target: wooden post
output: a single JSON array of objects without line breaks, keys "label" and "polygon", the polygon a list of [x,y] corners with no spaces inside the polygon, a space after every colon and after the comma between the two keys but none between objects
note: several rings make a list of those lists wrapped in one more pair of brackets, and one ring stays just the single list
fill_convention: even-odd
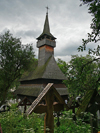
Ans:
[{"label": "wooden post", "polygon": [[44,118],[44,133],[54,133],[54,119],[53,112],[54,108],[53,110],[53,104],[54,98],[53,89],[51,89],[47,94],[45,97],[45,99],[47,107],[47,111]]},{"label": "wooden post", "polygon": [[27,99],[26,99],[22,102],[24,102],[24,113],[26,113],[26,111]]}]

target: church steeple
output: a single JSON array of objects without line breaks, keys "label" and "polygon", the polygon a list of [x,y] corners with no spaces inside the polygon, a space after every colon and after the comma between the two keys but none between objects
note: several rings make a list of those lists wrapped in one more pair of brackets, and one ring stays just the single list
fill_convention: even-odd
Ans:
[{"label": "church steeple", "polygon": [[46,15],[44,26],[43,33],[48,35],[52,35],[50,33],[49,23],[48,16],[48,12]]},{"label": "church steeple", "polygon": [[48,11],[47,11],[44,25],[43,31],[41,35],[36,39],[38,40],[42,40],[40,39],[47,38],[53,40],[57,39],[50,33],[49,21],[48,18]]},{"label": "church steeple", "polygon": [[38,42],[37,40],[37,48],[39,48],[38,59],[38,66],[42,66],[46,63],[49,58],[49,57],[54,56],[54,47],[56,47],[56,44],[55,39],[56,39],[50,32],[49,22],[48,17],[48,7],[47,10],[44,26],[43,31],[41,35],[37,38]]}]

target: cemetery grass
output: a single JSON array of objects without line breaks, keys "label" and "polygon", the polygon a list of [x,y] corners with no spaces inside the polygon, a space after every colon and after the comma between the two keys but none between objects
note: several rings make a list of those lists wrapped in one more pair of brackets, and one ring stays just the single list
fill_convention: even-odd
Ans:
[{"label": "cemetery grass", "polygon": [[[26,118],[24,117],[24,113],[23,115],[16,107],[16,104],[13,104],[10,111],[6,112],[0,113],[0,121],[3,133],[44,133],[44,115],[46,114],[41,114],[41,115],[33,113]],[[54,133],[81,133],[79,132],[84,133],[91,133],[91,129],[90,125],[83,122],[81,121],[83,120],[79,119],[75,122],[72,118],[74,114],[73,115],[71,111],[63,111],[62,114],[59,119],[60,123],[60,125],[58,128],[56,124],[58,120],[58,119],[56,116],[54,119]]]}]

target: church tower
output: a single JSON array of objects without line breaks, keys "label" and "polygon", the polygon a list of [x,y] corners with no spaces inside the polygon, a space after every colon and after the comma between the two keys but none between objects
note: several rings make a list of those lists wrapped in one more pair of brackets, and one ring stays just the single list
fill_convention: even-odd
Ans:
[{"label": "church tower", "polygon": [[36,39],[38,40],[37,43],[37,48],[39,48],[38,59],[38,66],[40,66],[44,65],[50,56],[54,55],[54,47],[56,47],[56,44],[55,39],[56,39],[50,32],[49,22],[48,17],[48,13],[47,11],[44,25],[44,28],[42,34]]},{"label": "church tower", "polygon": [[49,22],[48,17],[48,13],[47,11],[46,16],[43,31],[41,35],[37,38],[37,48],[39,49],[38,56],[38,65],[36,69],[34,70],[32,70],[28,73],[22,76],[22,78],[20,80],[20,84],[19,88],[15,91],[15,94],[21,99],[23,99],[25,97],[32,101],[36,98],[37,98],[40,93],[41,93],[45,86],[49,83],[54,83],[54,86],[58,92],[62,97],[62,98],[66,98],[68,95],[68,90],[64,84],[61,82],[66,79],[65,75],[62,72],[58,66],[55,60],[54,55],[54,49],[56,46],[55,38],[50,32]]}]

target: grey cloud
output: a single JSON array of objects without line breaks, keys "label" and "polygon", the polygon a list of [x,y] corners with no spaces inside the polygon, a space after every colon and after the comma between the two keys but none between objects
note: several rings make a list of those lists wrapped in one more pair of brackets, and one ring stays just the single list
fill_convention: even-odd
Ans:
[{"label": "grey cloud", "polygon": [[[91,16],[87,13],[87,7],[85,6],[79,7],[80,3],[80,0],[75,1],[71,0],[35,0],[0,0],[0,26],[1,32],[5,32],[8,28],[16,37],[21,37],[23,42],[35,42],[36,38],[42,33],[44,23],[46,12],[45,8],[48,4],[50,9],[49,12],[49,18],[50,30],[52,34],[56,37],[57,37],[57,46],[55,49],[55,57],[59,56],[65,59],[66,55],[68,59],[71,54],[78,54],[77,49],[78,46],[82,44],[81,38],[85,38],[84,37],[87,32],[88,31],[91,20]],[[36,51],[36,58],[38,53],[37,50],[39,49],[35,49]],[[73,42],[71,39],[69,38],[73,38]]]},{"label": "grey cloud", "polygon": [[[77,54],[78,53],[77,48],[78,48],[77,44],[76,46],[74,42],[74,45],[67,46],[67,45],[66,43],[65,47],[60,50],[56,51],[55,52],[55,56],[63,56]],[[70,44],[71,44],[71,43],[70,42]]]},{"label": "grey cloud", "polygon": [[25,37],[31,37],[29,38],[33,37],[31,38],[35,37],[34,38],[38,37],[39,33],[38,31],[30,30],[24,31],[26,30],[22,30],[15,33],[17,34],[15,35]]}]

